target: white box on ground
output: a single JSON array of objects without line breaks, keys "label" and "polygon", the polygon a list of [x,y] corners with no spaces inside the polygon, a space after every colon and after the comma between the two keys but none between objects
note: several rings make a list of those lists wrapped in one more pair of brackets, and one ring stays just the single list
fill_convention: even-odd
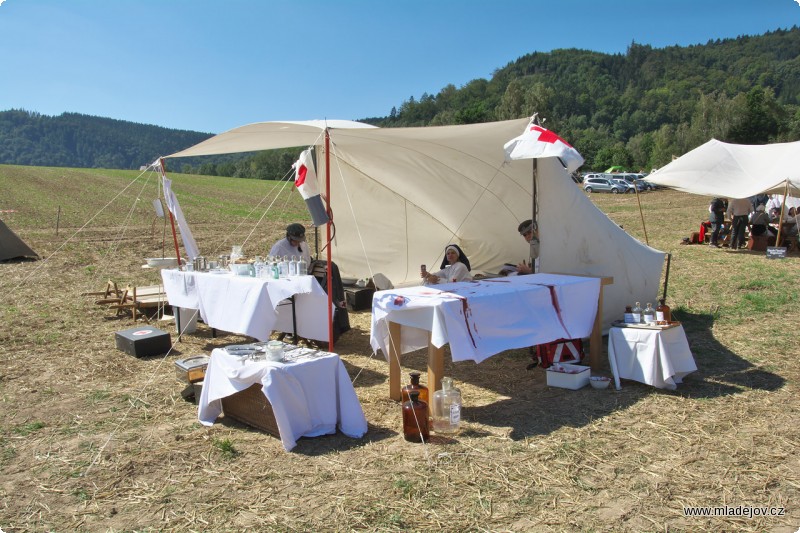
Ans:
[{"label": "white box on ground", "polygon": [[[548,386],[577,390],[588,385],[591,372],[589,367],[585,366],[570,364],[555,364],[546,370],[547,382]],[[559,372],[554,369],[563,368],[567,372]]]},{"label": "white box on ground", "polygon": [[199,311],[195,309],[184,308],[180,308],[180,312],[179,316],[180,320],[180,327],[182,331],[178,332],[181,334],[187,334],[194,333],[197,328],[197,320],[199,313]]}]

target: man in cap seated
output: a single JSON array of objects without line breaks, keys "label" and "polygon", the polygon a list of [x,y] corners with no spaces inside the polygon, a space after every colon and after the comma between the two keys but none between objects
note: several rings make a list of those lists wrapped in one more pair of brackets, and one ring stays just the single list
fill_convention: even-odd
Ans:
[{"label": "man in cap seated", "polygon": [[280,240],[274,244],[270,250],[269,255],[276,257],[282,257],[286,256],[290,258],[293,256],[302,257],[305,261],[307,265],[311,264],[310,252],[307,244],[305,241],[305,229],[303,225],[298,223],[292,223],[287,226],[286,231],[286,238]]},{"label": "man in cap seated", "polygon": [[[539,239],[538,226],[531,219],[524,221],[518,226],[518,231],[523,238],[530,244],[531,253],[530,257],[534,259],[537,267],[535,270],[538,270],[539,244]],[[530,274],[534,272],[533,266],[524,261],[517,264],[517,274],[519,275]]]}]

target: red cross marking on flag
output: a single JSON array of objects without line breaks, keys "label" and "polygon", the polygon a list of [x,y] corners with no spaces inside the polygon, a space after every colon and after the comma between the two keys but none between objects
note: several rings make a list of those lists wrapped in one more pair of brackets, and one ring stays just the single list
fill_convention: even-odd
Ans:
[{"label": "red cross marking on flag", "polygon": [[570,148],[572,146],[553,132],[536,125],[532,125],[529,131],[537,131],[541,134],[538,139],[540,141],[554,144],[556,141],[560,141]]},{"label": "red cross marking on flag", "polygon": [[300,165],[297,171],[297,176],[295,182],[296,187],[299,187],[303,185],[305,181],[307,173],[307,167],[304,165]]}]

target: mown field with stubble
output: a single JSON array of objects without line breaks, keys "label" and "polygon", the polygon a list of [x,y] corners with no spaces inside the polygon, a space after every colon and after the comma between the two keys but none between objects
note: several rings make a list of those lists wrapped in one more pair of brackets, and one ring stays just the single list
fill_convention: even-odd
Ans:
[{"label": "mown field with stubble", "polygon": [[[368,434],[360,441],[340,435],[303,440],[288,454],[277,439],[223,418],[210,429],[198,424],[195,404],[183,400],[173,361],[249,339],[224,332],[215,339],[204,325],[163,356],[137,359],[114,349],[114,331],[134,327],[130,315],[118,316],[81,294],[102,289],[108,280],[146,285],[158,282],[157,272],[141,268],[146,257],[170,256],[171,232],[153,213],[152,200],[158,196],[156,176],[124,171],[0,166],[0,208],[3,220],[46,260],[0,265],[0,527],[4,531],[324,531],[328,530],[411,531],[796,531],[800,524],[800,455],[798,299],[799,255],[768,261],[763,254],[678,244],[706,217],[707,199],[667,190],[640,195],[650,246],[672,253],[668,302],[685,328],[699,369],[672,393],[625,380],[621,391],[548,389],[542,369],[525,370],[530,358],[525,350],[503,352],[478,365],[446,361],[445,374],[454,377],[464,396],[463,430],[453,438],[435,437],[425,446],[403,441],[399,405],[388,399],[388,367],[381,354],[373,355],[369,346],[369,312],[351,313],[352,329],[337,344],[370,424]],[[281,235],[287,222],[308,217],[299,197],[281,183],[175,175],[173,185],[201,249],[219,254],[242,242],[248,254],[262,253]],[[640,240],[645,239],[635,195],[594,195],[591,199],[616,222]],[[687,517],[683,507],[782,508],[784,516]],[[426,353],[415,353],[403,358],[403,372],[426,370]],[[174,323],[160,325],[175,337]]]}]

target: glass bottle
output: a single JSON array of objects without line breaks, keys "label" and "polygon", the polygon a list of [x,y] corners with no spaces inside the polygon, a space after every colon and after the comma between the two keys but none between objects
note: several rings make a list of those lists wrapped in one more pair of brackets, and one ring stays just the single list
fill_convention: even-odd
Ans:
[{"label": "glass bottle", "polygon": [[648,302],[642,316],[643,316],[643,322],[649,324],[653,324],[655,321],[655,311],[651,303]]},{"label": "glass bottle", "polygon": [[407,441],[416,442],[423,442],[427,441],[429,437],[428,418],[429,415],[427,403],[419,399],[419,391],[414,390],[410,392],[410,400],[402,404],[403,426],[403,431],[404,437]]},{"label": "glass bottle", "polygon": [[453,387],[453,379],[445,376],[442,380],[442,389],[435,392],[433,396],[432,406],[433,428],[434,432],[439,433],[457,433],[460,423],[462,402],[460,389]]},{"label": "glass bottle", "polygon": [[633,323],[641,323],[642,321],[642,309],[640,305],[640,302],[635,302],[635,306],[634,306],[632,311],[633,313]]},{"label": "glass bottle", "polygon": [[300,257],[297,264],[297,274],[302,276],[303,275],[307,275],[308,271],[308,265],[303,256],[300,256]]},{"label": "glass bottle", "polygon": [[659,299],[659,304],[656,308],[656,318],[658,321],[662,321],[671,322],[671,310],[669,306],[665,304],[665,299]]},{"label": "glass bottle", "polygon": [[624,323],[633,323],[634,321],[634,317],[633,313],[632,308],[631,306],[626,306],[624,316]]},{"label": "glass bottle", "polygon": [[279,278],[287,278],[289,271],[289,264],[287,256],[283,256],[279,264]]},{"label": "glass bottle", "polygon": [[289,276],[296,276],[297,274],[297,256],[293,255],[292,255],[289,261]]},{"label": "glass bottle", "polygon": [[271,276],[274,279],[279,279],[280,275],[279,265],[278,258],[276,257],[274,258],[273,258],[270,264]]},{"label": "glass bottle", "polygon": [[410,376],[411,383],[402,388],[401,393],[401,401],[405,402],[409,400],[411,391],[419,391],[419,399],[427,403],[429,402],[429,389],[424,385],[420,385],[420,373],[411,371]]}]

